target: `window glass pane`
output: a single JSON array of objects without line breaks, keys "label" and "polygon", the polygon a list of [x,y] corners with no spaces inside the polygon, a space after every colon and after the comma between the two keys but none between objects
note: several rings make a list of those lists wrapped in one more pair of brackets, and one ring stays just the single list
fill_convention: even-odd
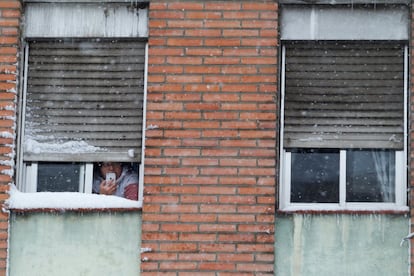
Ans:
[{"label": "window glass pane", "polygon": [[48,191],[55,192],[79,192],[80,170],[81,165],[73,163],[39,163],[38,166],[37,191],[40,192]]},{"label": "window glass pane", "polygon": [[349,150],[347,153],[346,193],[347,202],[395,202],[395,151],[387,150]]},{"label": "window glass pane", "polygon": [[315,202],[322,203],[339,203],[339,150],[300,150],[291,153],[291,202],[304,203],[311,203]]}]

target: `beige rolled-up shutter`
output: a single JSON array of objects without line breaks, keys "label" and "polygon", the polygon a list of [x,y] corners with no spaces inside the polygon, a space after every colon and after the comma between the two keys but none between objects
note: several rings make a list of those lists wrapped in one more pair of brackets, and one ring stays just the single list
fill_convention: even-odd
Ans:
[{"label": "beige rolled-up shutter", "polygon": [[285,44],[285,89],[284,112],[284,148],[370,148],[403,149],[404,121],[404,44],[389,42],[346,43],[341,42],[291,42]]},{"label": "beige rolled-up shutter", "polygon": [[25,143],[24,160],[29,161],[136,161],[140,159],[142,135],[145,53],[145,41],[119,40],[51,40],[47,41],[31,41],[29,45],[26,98],[25,125]]}]

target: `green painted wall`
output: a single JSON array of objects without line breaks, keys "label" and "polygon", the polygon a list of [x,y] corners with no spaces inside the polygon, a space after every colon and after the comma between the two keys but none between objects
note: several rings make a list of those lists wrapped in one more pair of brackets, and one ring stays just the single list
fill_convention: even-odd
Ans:
[{"label": "green painted wall", "polygon": [[288,276],[306,276],[321,276],[326,275],[333,276],[371,276],[390,276],[409,275],[409,246],[407,241],[400,246],[400,242],[409,232],[409,218],[402,215],[351,215],[341,214],[325,215],[295,214],[293,215],[281,215],[276,217],[275,268],[275,275]]},{"label": "green painted wall", "polygon": [[9,271],[9,276],[16,276],[29,275],[33,276],[42,275],[76,276],[89,275],[140,275],[140,265],[141,233],[141,214],[136,212],[96,213],[83,213],[65,212],[57,214],[50,213],[12,214],[10,222]]}]

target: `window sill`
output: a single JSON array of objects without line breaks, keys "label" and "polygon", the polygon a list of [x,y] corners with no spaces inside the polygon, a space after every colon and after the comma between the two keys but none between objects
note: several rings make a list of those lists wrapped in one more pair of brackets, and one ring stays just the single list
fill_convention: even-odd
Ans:
[{"label": "window sill", "polygon": [[62,212],[66,211],[87,212],[102,212],[125,211],[138,211],[142,209],[142,201],[138,201],[130,200],[115,196],[66,192],[57,193],[53,192],[25,193],[18,191],[14,185],[11,185],[9,193],[10,195],[9,199],[5,201],[5,208],[14,212]]},{"label": "window sill", "polygon": [[408,214],[409,210],[408,206],[400,206],[393,204],[386,205],[384,204],[357,204],[349,206],[344,207],[336,205],[329,205],[327,206],[323,205],[307,204],[306,206],[300,205],[294,205],[278,209],[278,213],[283,214],[289,214],[293,213],[304,214]]}]

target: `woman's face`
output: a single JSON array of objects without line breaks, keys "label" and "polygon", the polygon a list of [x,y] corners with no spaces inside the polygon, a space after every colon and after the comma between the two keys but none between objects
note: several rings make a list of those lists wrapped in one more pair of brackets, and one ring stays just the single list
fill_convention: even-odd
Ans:
[{"label": "woman's face", "polygon": [[122,167],[121,163],[117,162],[105,162],[101,164],[100,170],[101,174],[104,179],[107,173],[115,173],[117,179],[119,178],[122,172]]}]

